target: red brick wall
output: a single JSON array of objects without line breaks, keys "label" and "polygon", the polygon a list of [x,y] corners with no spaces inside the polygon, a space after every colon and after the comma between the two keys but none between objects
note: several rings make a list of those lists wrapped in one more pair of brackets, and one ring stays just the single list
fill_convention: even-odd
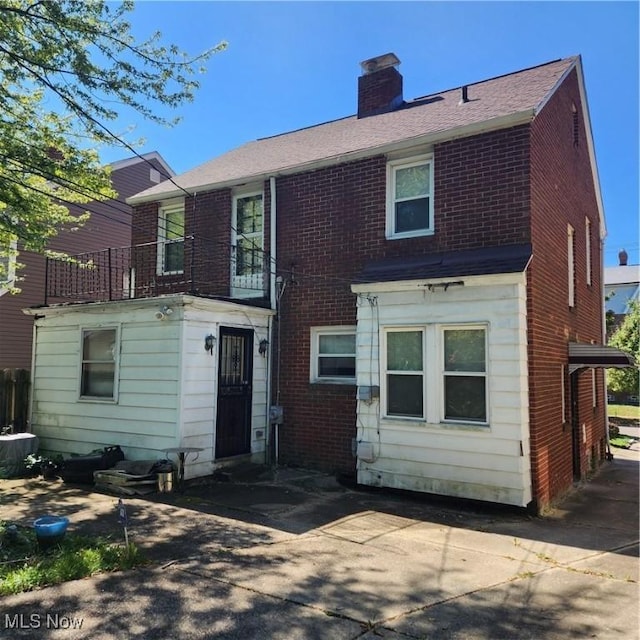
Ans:
[{"label": "red brick wall", "polygon": [[[197,294],[224,297],[230,297],[232,225],[232,208],[233,194],[229,188],[185,197],[185,273],[180,275],[157,276],[156,271],[156,245],[138,249],[139,256],[137,274],[138,286],[143,287],[146,283],[153,282],[159,293],[192,291]],[[134,219],[133,244],[138,245],[157,241],[159,203],[147,203],[135,207]],[[264,185],[264,249],[268,253],[270,245],[270,186],[268,180]]]},{"label": "red brick wall", "polygon": [[328,470],[347,472],[354,470],[351,441],[355,434],[356,388],[352,385],[309,384],[311,326],[356,324],[355,296],[350,292],[350,284],[367,261],[412,253],[528,242],[529,175],[528,170],[529,149],[527,127],[516,128],[448,142],[437,146],[434,151],[435,235],[427,237],[398,240],[385,240],[386,160],[381,156],[298,175],[279,178],[277,190],[278,224],[278,267],[282,276],[295,279],[287,285],[278,319],[282,338],[279,403],[284,406],[285,418],[280,437],[280,458],[283,462],[320,467]]},{"label": "red brick wall", "polygon": [[369,74],[358,77],[358,118],[363,117],[388,110],[395,100],[401,100],[403,91],[403,80],[402,76],[395,67],[389,67],[382,70]]},{"label": "red brick wall", "polygon": [[[574,70],[531,125],[531,207],[533,256],[528,275],[530,406],[533,483],[539,506],[543,507],[570,488],[573,481],[571,424],[562,422],[561,369],[567,365],[567,341],[602,342],[602,329],[599,221],[576,75]],[[603,456],[601,442],[604,438],[603,375],[598,371],[598,407],[592,408],[591,374],[588,370],[579,374],[579,434],[582,475],[588,471],[587,459],[594,445]],[[567,223],[575,228],[575,308],[568,306]],[[585,216],[591,220],[592,285],[586,285]],[[574,128],[573,103],[578,111],[578,140],[574,146]],[[585,425],[586,444],[583,440],[582,423]],[[569,385],[567,376],[567,402]]]}]

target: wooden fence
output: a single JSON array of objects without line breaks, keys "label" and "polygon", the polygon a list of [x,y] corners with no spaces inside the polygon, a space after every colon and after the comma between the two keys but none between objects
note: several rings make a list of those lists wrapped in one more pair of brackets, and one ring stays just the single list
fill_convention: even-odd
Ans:
[{"label": "wooden fence", "polygon": [[5,369],[0,371],[0,429],[4,430],[9,426],[13,432],[22,432],[27,430],[29,406],[30,372],[24,369]]}]

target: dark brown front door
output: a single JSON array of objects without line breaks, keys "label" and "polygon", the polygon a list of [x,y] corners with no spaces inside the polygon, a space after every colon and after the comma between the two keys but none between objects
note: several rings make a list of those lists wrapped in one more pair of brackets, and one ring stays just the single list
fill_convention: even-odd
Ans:
[{"label": "dark brown front door", "polygon": [[220,332],[219,359],[219,373],[215,455],[216,459],[250,453],[250,441],[252,381],[253,330],[235,329],[222,327]]}]

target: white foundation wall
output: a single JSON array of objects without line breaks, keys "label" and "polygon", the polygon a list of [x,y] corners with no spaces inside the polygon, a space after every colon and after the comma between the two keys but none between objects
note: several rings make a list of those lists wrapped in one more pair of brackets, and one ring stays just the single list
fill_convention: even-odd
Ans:
[{"label": "white foundation wall", "polygon": [[[357,387],[380,386],[379,346],[382,332],[385,327],[467,324],[485,325],[487,332],[488,397],[489,425],[485,426],[383,417],[379,399],[359,400],[357,410],[357,441],[372,453],[374,458],[358,459],[357,478],[359,483],[523,506],[531,501],[531,481],[529,448],[527,351],[526,328],[526,289],[523,273],[510,276],[492,276],[465,279],[465,285],[429,291],[427,286],[401,284],[395,292],[392,283],[373,285],[365,292],[366,284],[353,289],[359,294],[357,332]],[[436,367],[440,376],[441,363],[428,354],[424,367]],[[426,397],[426,402],[442,403],[442,399]]]}]

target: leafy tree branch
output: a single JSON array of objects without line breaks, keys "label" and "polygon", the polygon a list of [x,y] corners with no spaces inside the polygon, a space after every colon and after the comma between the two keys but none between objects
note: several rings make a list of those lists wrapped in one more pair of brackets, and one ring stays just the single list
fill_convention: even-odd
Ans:
[{"label": "leafy tree branch", "polygon": [[[204,71],[203,65],[227,44],[222,42],[192,57],[172,44],[164,44],[158,31],[140,42],[134,38],[128,16],[134,9],[133,1],[117,4],[100,0],[0,0],[0,257],[11,254],[11,246],[17,241],[19,249],[46,253],[48,241],[63,228],[82,223],[84,216],[73,216],[64,203],[84,204],[90,201],[114,197],[107,168],[102,166],[96,149],[105,144],[132,150],[132,144],[107,125],[128,112],[134,112],[155,123],[170,126],[178,120],[165,114],[192,100],[199,85],[196,76]],[[0,258],[0,286],[6,281],[7,263]]]}]

